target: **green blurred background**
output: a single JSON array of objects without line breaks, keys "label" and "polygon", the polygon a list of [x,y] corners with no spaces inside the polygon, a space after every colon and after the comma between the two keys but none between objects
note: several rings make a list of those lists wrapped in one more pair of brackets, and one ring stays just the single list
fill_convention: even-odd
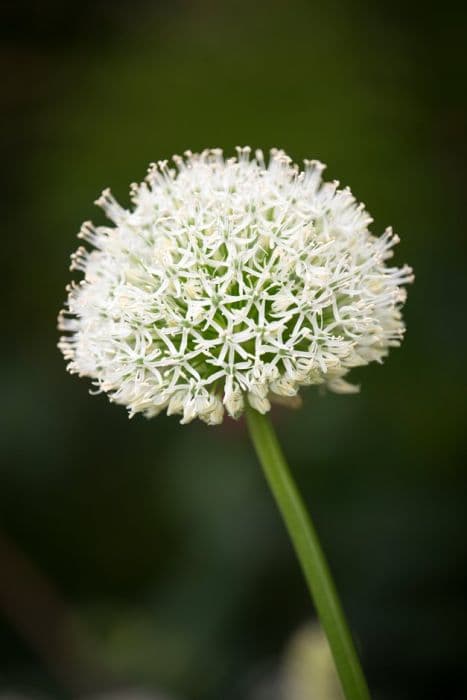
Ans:
[{"label": "green blurred background", "polygon": [[3,80],[1,89],[3,165],[2,309],[0,523],[0,691],[60,699],[128,685],[186,700],[271,700],[277,697],[274,683],[292,634],[313,616],[306,589],[241,422],[227,421],[222,427],[180,426],[175,418],[133,419],[103,396],[89,398],[86,382],[68,376],[57,348],[56,317],[65,297],[70,253],[77,247],[76,233],[83,219],[103,220],[92,202],[107,185],[127,204],[129,183],[143,179],[148,161],[216,145],[230,153],[236,144],[285,148],[296,160],[314,156],[328,163],[327,175],[349,185],[371,210],[378,233],[391,223],[402,238],[395,259],[413,264],[417,275],[406,309],[408,333],[402,349],[393,352],[384,367],[367,367],[353,375],[363,386],[359,397],[324,395],[309,389],[301,413],[277,412],[273,417],[330,559],[376,700],[455,700],[467,697],[466,505],[464,369],[465,363],[465,217],[462,196],[466,186],[465,91],[465,11],[448,6],[353,1],[185,2],[18,2],[1,2]]}]

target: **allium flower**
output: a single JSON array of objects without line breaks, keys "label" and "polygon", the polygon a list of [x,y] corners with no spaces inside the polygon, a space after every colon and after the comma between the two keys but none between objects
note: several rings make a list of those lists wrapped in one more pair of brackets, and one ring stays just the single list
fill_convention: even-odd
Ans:
[{"label": "allium flower", "polygon": [[337,393],[356,390],[343,379],[352,367],[383,359],[391,346],[399,345],[405,328],[399,310],[406,297],[402,286],[413,279],[410,267],[387,267],[396,239],[390,228],[379,238],[367,230],[372,220],[362,204],[358,204],[348,188],[338,189],[338,182],[322,183],[323,164],[306,160],[303,173],[283,151],[272,150],[268,164],[259,150],[251,160],[249,148],[238,148],[238,157],[224,160],[222,150],[215,149],[173,158],[174,169],[164,161],[151,165],[145,183],[131,186],[133,209],[123,209],[107,189],[97,201],[115,226],[84,224],[79,235],[95,248],[90,252],[81,246],[72,257],[72,269],[84,271],[84,281],[70,285],[67,309],[60,314],[60,328],[68,333],[59,343],[71,372],[92,378],[99,390],[107,392],[112,401],[128,406],[131,416],[139,411],[151,417],[166,409],[168,414],[182,414],[182,424],[198,417],[209,424],[221,423],[225,410],[235,418],[241,414],[246,401],[261,414],[270,410],[270,399],[292,400],[304,385],[323,384]]}]

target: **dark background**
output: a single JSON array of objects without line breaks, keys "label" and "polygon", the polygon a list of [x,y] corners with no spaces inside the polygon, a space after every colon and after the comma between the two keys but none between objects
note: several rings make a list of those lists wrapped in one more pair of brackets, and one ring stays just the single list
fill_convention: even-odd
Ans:
[{"label": "dark background", "polygon": [[57,348],[56,314],[64,302],[70,253],[77,247],[76,233],[83,219],[102,220],[92,203],[106,185],[126,204],[129,183],[143,178],[149,161],[209,146],[284,147],[294,158],[317,157],[328,164],[327,178],[338,178],[369,206],[378,233],[391,223],[402,238],[395,261],[412,263],[418,276],[406,306],[407,339],[382,367],[366,367],[353,375],[363,385],[360,396],[323,396],[309,389],[301,413],[276,412],[273,418],[327,550],[376,700],[455,700],[467,697],[465,655],[467,650],[466,475],[463,465],[465,402],[465,208],[466,162],[465,115],[465,12],[450,5],[342,2],[213,2],[43,2],[1,2],[2,117],[2,283],[0,531],[0,690],[58,699],[126,684],[190,700],[254,700],[258,679],[275,673],[291,634],[314,614],[298,568],[241,423],[227,421],[222,427],[180,426],[174,418],[128,420],[124,410],[88,393],[86,383],[68,375]]}]

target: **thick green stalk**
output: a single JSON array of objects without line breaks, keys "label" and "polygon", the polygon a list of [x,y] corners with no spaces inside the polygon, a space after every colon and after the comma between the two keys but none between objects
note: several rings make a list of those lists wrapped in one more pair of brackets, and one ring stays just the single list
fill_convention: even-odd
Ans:
[{"label": "thick green stalk", "polygon": [[316,532],[292,477],[269,418],[248,407],[246,411],[247,423],[256,452],[285,523],[305,577],[323,628],[326,634],[346,700],[370,700],[370,695],[334,583]]}]

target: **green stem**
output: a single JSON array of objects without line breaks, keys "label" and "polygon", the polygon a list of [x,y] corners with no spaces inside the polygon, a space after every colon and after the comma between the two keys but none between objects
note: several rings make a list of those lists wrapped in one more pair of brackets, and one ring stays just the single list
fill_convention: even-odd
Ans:
[{"label": "green stem", "polygon": [[327,637],[346,700],[370,700],[370,695],[334,583],[316,532],[292,477],[269,418],[248,407],[246,411],[246,420],[256,452],[285,523],[300,563],[322,625]]}]

